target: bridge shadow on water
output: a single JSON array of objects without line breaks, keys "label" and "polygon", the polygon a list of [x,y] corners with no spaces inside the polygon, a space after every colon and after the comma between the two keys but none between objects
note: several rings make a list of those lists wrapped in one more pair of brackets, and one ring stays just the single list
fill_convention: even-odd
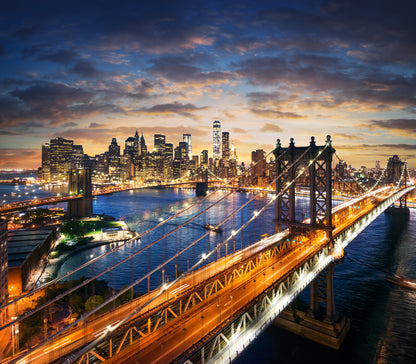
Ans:
[{"label": "bridge shadow on water", "polygon": [[[385,278],[392,277],[398,271],[409,271],[408,265],[401,267],[402,256],[406,256],[406,247],[416,238],[415,213],[410,219],[382,214],[347,247],[344,263],[336,266],[334,279],[336,310],[351,319],[351,328],[340,350],[336,351],[271,325],[235,362],[241,364],[257,362],[262,363],[320,363],[363,364],[416,362],[416,321],[414,309],[412,318],[408,312],[404,313],[403,303],[407,303],[403,296],[412,295],[410,301],[416,306],[416,292],[407,290],[388,282]],[[307,310],[309,299],[309,286],[301,294],[295,306]],[[413,254],[414,260],[410,263],[414,270],[416,266],[416,254]],[[391,316],[394,311],[397,317]],[[392,337],[400,336],[399,340]],[[416,246],[412,252],[416,253]],[[404,341],[401,336],[407,337]]]}]

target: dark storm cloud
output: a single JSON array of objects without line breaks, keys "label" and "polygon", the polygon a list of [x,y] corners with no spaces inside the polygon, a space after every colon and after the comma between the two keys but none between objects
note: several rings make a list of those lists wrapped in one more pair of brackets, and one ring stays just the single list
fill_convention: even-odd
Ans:
[{"label": "dark storm cloud", "polygon": [[198,107],[193,104],[187,103],[189,104],[182,104],[178,102],[174,102],[176,103],[162,104],[156,105],[151,107],[147,107],[141,108],[135,111],[142,113],[157,114],[176,114],[187,117],[192,118],[196,115],[192,114],[197,111],[206,109],[208,107]]},{"label": "dark storm cloud", "polygon": [[[399,131],[407,133],[415,133],[413,136],[415,139],[416,137],[416,119],[390,119],[388,120],[372,120],[370,126],[382,129]],[[409,136],[412,136],[412,134],[409,134]]]}]

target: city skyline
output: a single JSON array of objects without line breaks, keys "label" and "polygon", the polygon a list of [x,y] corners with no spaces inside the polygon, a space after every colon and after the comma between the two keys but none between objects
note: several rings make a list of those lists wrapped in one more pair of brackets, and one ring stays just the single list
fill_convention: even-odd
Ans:
[{"label": "city skyline", "polygon": [[251,152],[260,149],[270,153],[279,137],[286,146],[292,136],[298,145],[304,145],[313,134],[320,145],[330,133],[335,148],[348,163],[373,167],[377,160],[384,161],[395,154],[408,161],[410,168],[416,168],[415,53],[414,49],[415,25],[412,15],[416,5],[412,2],[304,1],[214,2],[160,1],[144,5],[128,1],[112,6],[110,2],[71,2],[71,9],[66,4],[48,1],[37,4],[27,1],[15,2],[7,1],[2,5],[0,32],[0,110],[1,168],[36,168],[40,166],[42,143],[59,136],[83,145],[85,153],[92,155],[103,152],[115,136],[120,143],[138,131],[148,136],[160,133],[176,143],[186,134],[192,135],[192,148],[198,156],[203,149],[212,154],[212,122],[219,119],[237,148],[240,161],[250,161]]}]

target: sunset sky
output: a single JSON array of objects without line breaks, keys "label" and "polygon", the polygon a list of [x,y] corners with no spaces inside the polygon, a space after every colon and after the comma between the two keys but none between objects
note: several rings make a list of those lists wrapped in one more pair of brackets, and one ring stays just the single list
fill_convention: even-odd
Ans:
[{"label": "sunset sky", "polygon": [[229,131],[241,161],[250,161],[250,151],[257,149],[272,150],[277,138],[287,145],[291,136],[299,146],[307,144],[313,134],[321,145],[328,133],[332,136],[334,148],[352,165],[374,167],[376,159],[383,165],[388,157],[394,154],[408,160],[410,167],[416,168],[416,1],[322,1],[307,0],[301,1],[121,1],[35,1],[1,0],[0,12],[0,168],[41,166],[41,144],[57,136],[73,139],[75,144],[83,144],[85,153],[92,155],[104,152],[114,136],[123,147],[125,139],[137,131],[144,134],[148,147],[153,148],[153,133],[165,134],[168,142],[178,145],[183,133],[191,133],[194,155],[207,148],[212,156],[212,122],[217,116],[222,124],[222,131]]}]

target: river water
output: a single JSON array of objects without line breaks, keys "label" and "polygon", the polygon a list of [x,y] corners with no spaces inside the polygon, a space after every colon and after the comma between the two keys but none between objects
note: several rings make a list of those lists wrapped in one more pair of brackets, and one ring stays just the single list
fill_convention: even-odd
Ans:
[{"label": "river water", "polygon": [[[416,292],[389,283],[386,279],[398,273],[407,278],[416,280],[416,210],[412,209],[409,221],[394,221],[384,213],[375,221],[348,246],[344,263],[335,267],[335,298],[337,311],[351,319],[351,329],[339,351],[335,351],[271,326],[237,359],[235,363],[335,363],[416,363]],[[104,213],[125,221],[130,228],[140,233],[152,227],[181,209],[194,203],[197,199],[193,190],[175,189],[150,189],[118,193],[99,197],[94,202],[94,213]],[[117,289],[139,278],[207,231],[202,226],[207,223],[216,224],[251,197],[251,193],[234,193],[209,211],[112,272],[101,277],[107,281],[112,288]],[[224,224],[222,234],[211,233],[180,257],[174,259],[164,270],[153,275],[149,283],[153,287],[162,283],[162,273],[165,281],[173,279],[176,271],[183,271],[199,259],[201,254],[211,251],[240,224],[245,222],[272,197],[265,194],[252,202],[248,207]],[[225,196],[225,191],[210,195],[206,201],[146,236],[139,242],[132,243],[80,272],[72,278],[93,275],[142,248],[179,226],[183,222],[203,209],[221,196]],[[252,223],[243,235],[237,234],[227,247],[228,252],[257,240],[262,234],[273,232],[273,210],[272,205]],[[78,253],[63,264],[58,273],[62,275],[90,259],[109,250],[112,245],[96,248]],[[307,200],[297,199],[300,210],[307,210]],[[140,292],[147,291],[147,282],[143,281],[136,290]],[[226,254],[224,246],[220,254]],[[306,298],[307,293],[301,295]]]}]

